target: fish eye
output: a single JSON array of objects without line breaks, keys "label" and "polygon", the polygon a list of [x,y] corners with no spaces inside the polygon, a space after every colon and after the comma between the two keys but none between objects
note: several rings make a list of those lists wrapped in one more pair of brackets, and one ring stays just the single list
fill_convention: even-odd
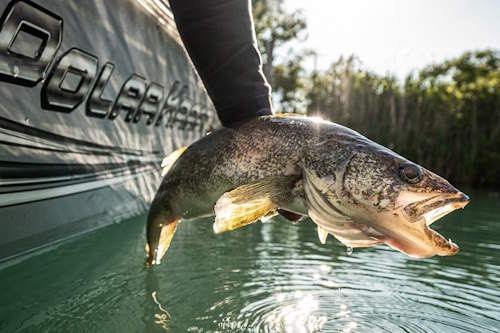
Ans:
[{"label": "fish eye", "polygon": [[423,173],[421,169],[417,165],[410,163],[404,163],[400,165],[400,177],[405,181],[411,184],[415,184],[419,182],[423,179]]}]

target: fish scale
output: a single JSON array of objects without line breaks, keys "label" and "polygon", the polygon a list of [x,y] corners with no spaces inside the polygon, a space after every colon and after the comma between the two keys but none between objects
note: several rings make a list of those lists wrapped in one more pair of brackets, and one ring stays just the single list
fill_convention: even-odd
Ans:
[{"label": "fish scale", "polygon": [[[322,244],[326,239],[326,235],[331,234],[348,247],[365,247],[383,243],[414,257],[427,257],[435,255],[450,255],[458,253],[458,246],[430,229],[424,220],[436,219],[467,204],[469,198],[450,184],[446,180],[348,128],[331,122],[297,115],[276,115],[255,118],[232,128],[222,128],[206,136],[185,149],[180,149],[165,159],[164,177],[150,209],[147,228],[147,264],[158,264],[173,238],[177,223],[183,220],[206,216],[216,215],[214,229],[217,233],[242,227],[281,212],[293,222],[300,220],[300,215],[309,215],[318,226],[318,234]],[[432,204],[428,203],[427,197],[433,197]],[[397,206],[396,202],[404,202],[405,206]]]}]

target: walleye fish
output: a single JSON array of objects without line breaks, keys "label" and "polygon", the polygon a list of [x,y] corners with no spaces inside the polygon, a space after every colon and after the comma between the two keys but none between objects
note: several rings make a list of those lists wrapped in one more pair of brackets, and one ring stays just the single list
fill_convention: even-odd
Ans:
[{"label": "walleye fish", "polygon": [[162,164],[165,175],[149,211],[147,226],[146,265],[159,264],[168,248],[180,220],[215,215],[214,232],[218,233],[242,227],[263,218],[279,214],[295,222],[308,215],[316,225],[320,241],[324,244],[329,234],[349,248],[368,247],[383,243],[412,257],[449,256],[460,251],[457,245],[429,227],[433,222],[454,210],[465,206],[470,199],[451,185],[448,181],[350,129],[331,122],[297,115],[275,115],[256,118],[232,128],[222,128],[204,137],[187,148],[181,148],[166,158]]}]

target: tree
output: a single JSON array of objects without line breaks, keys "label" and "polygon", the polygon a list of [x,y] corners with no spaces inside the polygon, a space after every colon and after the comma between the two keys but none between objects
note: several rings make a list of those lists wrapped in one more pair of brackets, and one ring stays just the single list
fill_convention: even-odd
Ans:
[{"label": "tree", "polygon": [[414,75],[410,74],[401,82],[393,76],[381,75],[363,69],[362,63],[354,56],[342,57],[325,71],[308,73],[303,67],[304,60],[315,52],[306,50],[297,51],[289,48],[288,52],[282,52],[285,46],[305,38],[306,21],[300,11],[289,13],[282,9],[283,0],[253,0],[256,33],[263,58],[264,73],[273,87],[273,99],[276,111],[319,115],[354,129],[408,158],[456,183],[478,186],[500,187],[500,52],[493,50],[471,51],[453,59],[429,66]]},{"label": "tree", "polygon": [[500,52],[491,50],[467,52],[460,57],[427,67],[414,76],[410,75],[401,83],[393,77],[379,75],[362,69],[361,63],[355,57],[341,58],[326,71],[311,75],[312,84],[306,96],[309,114],[315,114],[319,111],[324,117],[352,128],[408,158],[440,174],[456,183],[478,186],[494,186],[500,189],[500,114]]},{"label": "tree", "polygon": [[284,10],[282,4],[284,0],[253,0],[253,11],[256,34],[260,50],[263,57],[263,71],[268,81],[273,88],[275,98],[280,103],[276,103],[279,112],[293,112],[300,109],[299,105],[304,104],[303,91],[303,78],[305,74],[302,63],[306,53],[302,52],[296,53],[292,49],[288,50],[287,55],[280,63],[277,63],[276,58],[277,51],[281,50],[285,45],[293,41],[299,41],[305,38],[306,23],[301,11],[297,11],[289,13]]}]

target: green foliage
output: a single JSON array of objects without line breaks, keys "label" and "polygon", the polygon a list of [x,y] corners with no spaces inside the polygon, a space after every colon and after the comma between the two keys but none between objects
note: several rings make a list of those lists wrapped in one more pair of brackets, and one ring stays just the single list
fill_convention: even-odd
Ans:
[{"label": "green foliage", "polygon": [[305,55],[301,54],[299,55],[295,55],[283,63],[274,66],[274,73],[273,88],[274,92],[278,94],[279,98],[279,112],[288,113],[305,113],[307,106],[306,96],[307,88],[307,74],[302,65]]},{"label": "green foliage", "polygon": [[404,156],[449,179],[455,183],[500,188],[500,52],[492,50],[468,52],[457,58],[427,67],[414,76],[409,76],[400,84],[394,77],[382,76],[363,70],[355,57],[342,58],[323,73],[313,75],[306,96],[309,114],[319,114],[336,122],[357,130],[375,141],[387,146]]},{"label": "green foliage", "polygon": [[[283,0],[253,0],[253,12],[256,35],[259,42],[263,45],[265,45],[270,42],[274,43],[275,47],[278,47],[294,39],[300,38],[306,27],[306,23],[301,11],[297,11],[290,13],[283,10],[282,6]],[[265,56],[266,50],[265,48],[261,50]]]},{"label": "green foliage", "polygon": [[305,38],[306,21],[300,11],[289,13],[282,9],[282,0],[253,0],[253,6],[256,34],[263,57],[264,73],[273,87],[273,100],[277,112],[291,112],[318,115],[347,126],[392,149],[404,156],[445,177],[453,183],[500,188],[500,51],[488,50],[468,52],[457,58],[429,66],[415,75],[410,75],[402,82],[391,76],[378,75],[364,69],[356,57],[341,58],[326,71],[309,73],[304,69],[303,61],[315,52],[289,49],[286,57],[275,58],[276,51],[291,42]]},{"label": "green foliage", "polygon": [[304,80],[307,75],[302,64],[307,52],[296,52],[290,48],[287,53],[287,57],[282,57],[277,61],[276,53],[290,42],[295,41],[299,41],[305,38],[305,34],[306,23],[301,11],[290,12],[286,12],[282,7],[283,0],[253,0],[253,12],[255,28],[259,47],[263,58],[263,71],[268,81],[272,85],[274,93],[273,97],[274,103],[278,112],[304,112],[306,104],[305,101],[305,85]]}]

